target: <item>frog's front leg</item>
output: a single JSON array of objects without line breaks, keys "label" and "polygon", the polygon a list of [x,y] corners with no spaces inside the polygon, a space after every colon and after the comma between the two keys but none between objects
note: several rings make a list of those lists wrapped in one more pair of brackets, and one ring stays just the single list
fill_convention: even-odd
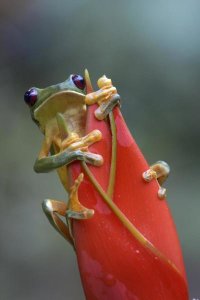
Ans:
[{"label": "frog's front leg", "polygon": [[95,116],[98,120],[102,120],[105,119],[114,108],[115,106],[119,105],[120,101],[120,96],[121,95],[117,94],[117,90],[112,84],[112,83],[111,79],[108,79],[105,75],[98,79],[97,85],[100,89],[98,91],[87,94],[85,98],[85,102],[87,105],[91,105],[98,102],[99,106],[95,111]]},{"label": "frog's front leg", "polygon": [[[97,134],[97,131],[95,131],[95,135],[93,132],[87,135],[86,137],[80,138],[76,142],[71,144],[67,148],[62,151],[58,153],[53,155],[49,155],[50,149],[53,144],[44,139],[44,141],[39,156],[34,165],[34,170],[38,173],[45,173],[71,163],[76,160],[84,161],[87,163],[97,166],[101,166],[103,162],[103,159],[101,155],[92,153],[90,152],[86,152],[84,148],[93,143],[97,141],[101,138],[101,133]],[[81,150],[82,147],[84,151]]]},{"label": "frog's front leg", "polygon": [[102,102],[96,110],[95,113],[96,118],[99,120],[101,120],[105,119],[114,108],[115,106],[119,105],[121,99],[119,94],[114,94],[116,95],[111,96],[109,100],[109,101]]},{"label": "frog's front leg", "polygon": [[158,182],[160,186],[158,193],[159,198],[164,199],[162,198],[166,197],[166,189],[162,187],[162,185],[169,175],[170,171],[170,167],[169,166],[166,162],[162,161],[159,161],[150,166],[150,168],[142,174],[143,179],[147,182],[149,182],[154,179],[156,179]]}]

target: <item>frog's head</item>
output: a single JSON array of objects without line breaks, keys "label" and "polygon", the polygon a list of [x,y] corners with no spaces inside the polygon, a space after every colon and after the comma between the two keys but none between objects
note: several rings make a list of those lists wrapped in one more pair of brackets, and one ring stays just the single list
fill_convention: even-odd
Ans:
[{"label": "frog's head", "polygon": [[55,119],[57,113],[61,113],[66,118],[77,119],[82,118],[83,113],[86,109],[84,100],[86,91],[86,83],[83,77],[79,75],[70,75],[67,80],[61,83],[47,87],[48,88],[41,89],[34,87],[30,88],[24,95],[24,99],[30,108],[31,115],[34,122],[38,125],[42,132],[45,132],[45,129],[48,123],[51,123],[52,120]]}]

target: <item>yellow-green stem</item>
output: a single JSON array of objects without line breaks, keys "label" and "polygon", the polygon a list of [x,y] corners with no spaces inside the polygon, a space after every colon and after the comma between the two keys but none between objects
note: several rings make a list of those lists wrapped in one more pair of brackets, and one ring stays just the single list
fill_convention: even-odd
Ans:
[{"label": "yellow-green stem", "polygon": [[110,208],[117,217],[132,235],[137,241],[152,253],[157,256],[162,260],[169,265],[178,273],[180,273],[175,264],[171,261],[161,252],[150,242],[146,239],[142,233],[133,225],[123,213],[110,198],[102,188],[101,186],[95,178],[85,162],[81,162],[82,166],[84,170],[91,182],[95,188],[99,193]]},{"label": "yellow-green stem", "polygon": [[116,169],[117,149],[117,141],[116,126],[113,113],[112,110],[109,114],[110,125],[111,129],[112,137],[112,146],[111,159],[111,163],[109,179],[109,183],[107,191],[107,195],[111,198],[112,198],[114,190],[115,181]]}]

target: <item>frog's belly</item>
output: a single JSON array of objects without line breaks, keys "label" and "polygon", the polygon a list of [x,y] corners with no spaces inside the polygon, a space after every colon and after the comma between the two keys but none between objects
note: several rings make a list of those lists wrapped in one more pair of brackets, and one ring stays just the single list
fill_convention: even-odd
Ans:
[{"label": "frog's belly", "polygon": [[[62,184],[66,191],[69,192],[70,183],[69,182],[69,178],[68,165],[67,167],[66,165],[61,167],[56,170]],[[57,145],[53,144],[53,149],[55,154],[59,153],[60,151],[60,150]]]}]

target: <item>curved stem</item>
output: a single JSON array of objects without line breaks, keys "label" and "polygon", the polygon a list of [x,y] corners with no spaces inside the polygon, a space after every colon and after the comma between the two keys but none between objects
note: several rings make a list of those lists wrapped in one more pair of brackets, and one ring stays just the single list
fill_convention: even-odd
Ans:
[{"label": "curved stem", "polygon": [[161,252],[147,239],[145,237],[129,220],[123,213],[110,198],[102,188],[101,186],[95,178],[85,162],[81,162],[81,164],[85,172],[96,189],[110,208],[117,217],[132,235],[137,241],[152,253],[157,256],[167,264],[171,266],[177,273],[180,273],[175,264],[171,261]]},{"label": "curved stem", "polygon": [[109,179],[109,183],[107,191],[107,195],[111,198],[112,198],[114,190],[115,180],[116,168],[117,150],[117,141],[116,126],[113,113],[112,110],[109,114],[110,125],[111,129],[112,137],[112,145],[111,162]]}]

